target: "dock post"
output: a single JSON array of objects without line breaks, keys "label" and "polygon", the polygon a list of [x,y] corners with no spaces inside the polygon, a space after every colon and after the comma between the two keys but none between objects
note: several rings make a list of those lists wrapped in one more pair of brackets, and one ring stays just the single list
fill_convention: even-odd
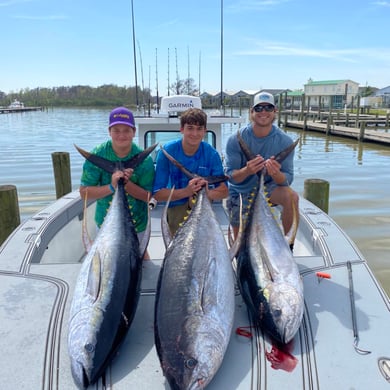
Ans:
[{"label": "dock post", "polygon": [[1,185],[0,188],[0,246],[20,223],[20,216],[16,185]]},{"label": "dock post", "polygon": [[330,114],[327,118],[326,134],[327,135],[331,134],[330,133],[330,130],[332,119],[331,115]]},{"label": "dock post", "polygon": [[365,127],[366,123],[363,119],[360,123],[360,131],[358,140],[360,141],[364,141],[364,139]]},{"label": "dock post", "polygon": [[303,126],[303,130],[306,131],[307,129],[307,113],[303,113],[303,123],[304,121]]},{"label": "dock post", "polygon": [[279,96],[279,107],[278,112],[279,110],[278,115],[278,127],[281,127],[281,120],[283,119],[281,119],[283,107],[283,96],[281,93]]},{"label": "dock post", "polygon": [[314,204],[326,213],[328,213],[329,207],[329,192],[330,184],[328,181],[320,179],[306,179],[304,182],[304,190],[303,197],[308,200]]},{"label": "dock post", "polygon": [[56,191],[56,195],[57,199],[70,192],[71,192],[71,184],[70,161],[69,152],[52,152],[52,159],[54,174]]},{"label": "dock post", "polygon": [[388,128],[389,126],[389,116],[390,114],[388,113],[386,114],[386,118],[385,127]]}]

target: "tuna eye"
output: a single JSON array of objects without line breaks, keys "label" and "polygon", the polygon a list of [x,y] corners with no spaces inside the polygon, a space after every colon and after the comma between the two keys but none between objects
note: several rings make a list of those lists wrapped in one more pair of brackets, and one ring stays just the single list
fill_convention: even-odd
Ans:
[{"label": "tuna eye", "polygon": [[274,312],[274,316],[277,317],[281,317],[282,313],[282,310],[280,309],[275,309]]},{"label": "tuna eye", "polygon": [[86,352],[91,353],[95,350],[93,349],[95,349],[93,344],[88,343],[88,344],[85,345],[84,348]]},{"label": "tuna eye", "polygon": [[191,358],[187,360],[186,359],[185,365],[187,368],[192,369],[196,366],[198,362],[197,361],[196,359]]}]

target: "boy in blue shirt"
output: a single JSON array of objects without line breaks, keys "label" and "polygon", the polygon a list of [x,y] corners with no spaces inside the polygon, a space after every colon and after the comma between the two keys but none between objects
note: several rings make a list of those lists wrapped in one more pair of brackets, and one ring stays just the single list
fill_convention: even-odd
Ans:
[{"label": "boy in blue shirt", "polygon": [[[204,177],[224,175],[224,171],[220,155],[211,145],[203,141],[205,135],[207,130],[207,116],[205,112],[200,109],[192,108],[185,111],[180,118],[180,131],[182,135],[180,139],[169,142],[164,145],[164,149],[175,159],[191,172],[200,176],[192,179],[190,179],[178,168],[169,161],[162,151],[159,151],[156,162],[156,171],[153,189],[153,197],[158,201],[167,201],[171,192],[171,188],[174,186],[173,192],[169,206],[167,216],[168,224],[172,234],[173,235],[187,214],[187,210],[190,208],[189,199],[204,186],[208,185]],[[228,189],[226,183],[219,183],[212,188],[208,188],[207,193],[210,200],[220,200],[227,197],[228,193]]]}]

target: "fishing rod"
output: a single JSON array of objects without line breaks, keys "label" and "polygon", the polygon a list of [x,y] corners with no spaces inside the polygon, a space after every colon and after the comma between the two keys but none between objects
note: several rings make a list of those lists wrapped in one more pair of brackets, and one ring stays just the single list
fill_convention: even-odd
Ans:
[{"label": "fishing rod", "polygon": [[133,46],[134,65],[135,79],[135,87],[136,101],[137,111],[138,109],[139,104],[138,93],[137,72],[136,50],[135,37],[135,32],[134,17],[133,0],[131,0],[132,23]]}]

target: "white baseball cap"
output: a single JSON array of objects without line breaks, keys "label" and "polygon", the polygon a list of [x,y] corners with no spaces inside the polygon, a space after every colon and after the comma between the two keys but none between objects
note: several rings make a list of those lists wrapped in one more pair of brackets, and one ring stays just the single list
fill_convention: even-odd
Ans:
[{"label": "white baseball cap", "polygon": [[267,103],[272,105],[275,106],[274,98],[273,95],[267,92],[260,92],[259,94],[255,95],[253,103],[252,108],[261,103]]}]

